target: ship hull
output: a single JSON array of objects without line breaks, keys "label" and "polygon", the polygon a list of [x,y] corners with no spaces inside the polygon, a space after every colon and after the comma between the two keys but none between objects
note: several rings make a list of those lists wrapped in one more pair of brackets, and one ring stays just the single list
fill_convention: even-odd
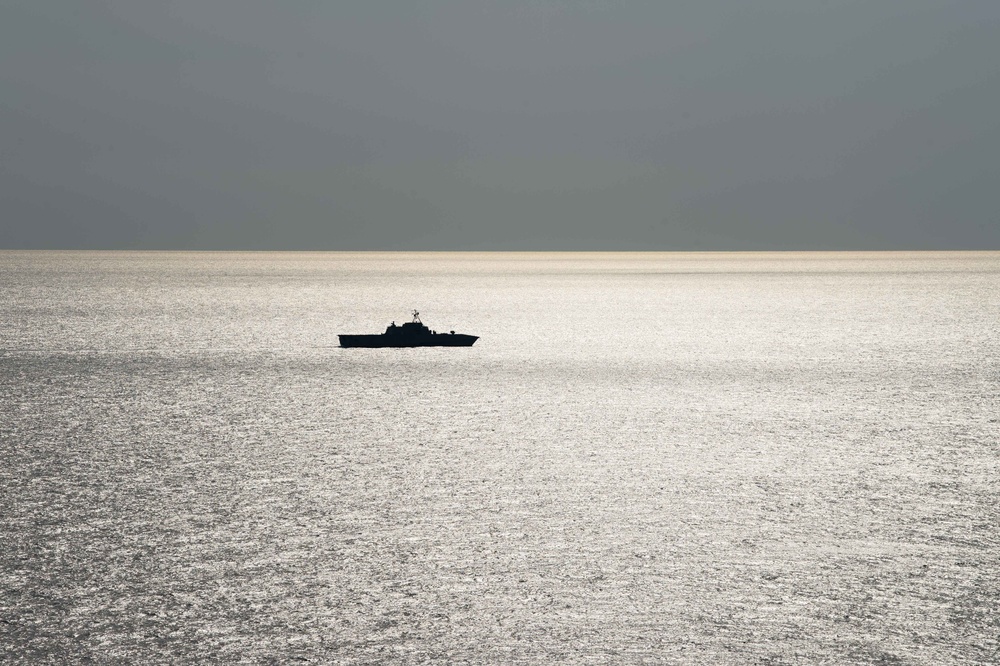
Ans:
[{"label": "ship hull", "polygon": [[412,338],[407,336],[375,334],[365,335],[358,335],[340,334],[339,338],[341,347],[348,348],[403,348],[426,347],[471,347],[479,337],[463,334],[434,334]]}]

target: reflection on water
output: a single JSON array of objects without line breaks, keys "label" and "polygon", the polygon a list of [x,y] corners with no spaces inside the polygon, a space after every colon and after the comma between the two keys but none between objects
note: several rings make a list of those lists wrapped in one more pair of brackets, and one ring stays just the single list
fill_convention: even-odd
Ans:
[{"label": "reflection on water", "polygon": [[[1000,332],[1000,254],[313,254],[5,253],[0,253],[0,652],[5,660],[160,662],[415,662],[991,663],[998,655],[1000,511]],[[337,333],[378,331],[417,307],[430,327],[482,336],[472,349],[339,349]]]}]

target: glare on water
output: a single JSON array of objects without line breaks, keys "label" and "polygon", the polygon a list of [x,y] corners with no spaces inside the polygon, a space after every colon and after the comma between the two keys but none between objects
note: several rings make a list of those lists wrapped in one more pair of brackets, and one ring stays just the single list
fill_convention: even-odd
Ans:
[{"label": "glare on water", "polygon": [[[1000,363],[1000,253],[477,254],[473,253],[1,253],[0,276],[0,656],[7,660],[161,662],[208,661],[641,663],[989,663],[997,661],[1000,607]],[[472,348],[340,349],[337,333],[378,333],[416,308],[430,328],[481,336]]]}]

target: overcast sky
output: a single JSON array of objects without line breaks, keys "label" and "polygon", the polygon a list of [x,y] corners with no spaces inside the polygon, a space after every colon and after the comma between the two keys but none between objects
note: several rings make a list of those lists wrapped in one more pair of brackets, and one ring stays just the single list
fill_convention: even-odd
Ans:
[{"label": "overcast sky", "polygon": [[820,249],[1000,249],[1000,0],[895,0],[493,1],[357,0],[0,0],[0,248],[309,249],[636,249],[689,250]]}]

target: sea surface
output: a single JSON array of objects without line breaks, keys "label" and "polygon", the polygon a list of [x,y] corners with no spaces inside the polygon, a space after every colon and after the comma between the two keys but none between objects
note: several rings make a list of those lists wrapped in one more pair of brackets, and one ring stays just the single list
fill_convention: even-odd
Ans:
[{"label": "sea surface", "polygon": [[[997,664],[1000,657],[1000,253],[475,254],[471,253],[145,253],[0,252],[0,661],[10,663],[681,664]],[[414,308],[431,329],[481,335],[474,348],[341,349],[337,333],[374,333],[408,320]]]}]

